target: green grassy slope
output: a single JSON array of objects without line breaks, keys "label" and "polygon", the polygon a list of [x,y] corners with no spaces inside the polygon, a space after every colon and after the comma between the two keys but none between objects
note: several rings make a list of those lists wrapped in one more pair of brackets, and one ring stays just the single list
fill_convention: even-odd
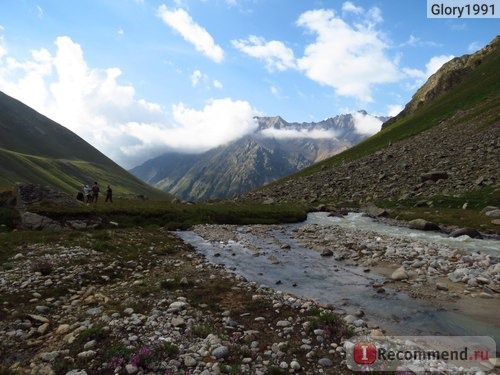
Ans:
[{"label": "green grassy slope", "polygon": [[[483,114],[483,126],[489,126],[500,119],[500,58],[500,50],[497,50],[486,56],[479,66],[466,76],[453,90],[444,93],[434,100],[423,105],[416,111],[400,119],[396,122],[363,142],[343,152],[292,175],[268,185],[267,187],[300,177],[311,175],[325,168],[331,168],[346,162],[354,160],[373,153],[386,147],[391,144],[403,139],[409,138],[434,126],[446,119],[458,114],[456,123],[460,123],[479,114]],[[467,112],[467,117],[460,116],[460,111]]]},{"label": "green grassy slope", "polygon": [[108,184],[112,186],[116,195],[134,195],[141,194],[153,198],[168,198],[169,195],[144,183],[119,166],[110,159],[72,132],[28,107],[22,103],[0,92],[0,156],[0,190],[9,190],[16,182],[33,183],[53,186],[69,193],[73,194],[80,190],[84,183],[89,184],[97,180],[103,188]]}]

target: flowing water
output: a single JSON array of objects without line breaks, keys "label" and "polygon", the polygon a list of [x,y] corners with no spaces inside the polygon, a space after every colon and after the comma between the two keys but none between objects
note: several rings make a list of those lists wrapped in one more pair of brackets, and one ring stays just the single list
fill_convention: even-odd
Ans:
[{"label": "flowing water", "polygon": [[[424,300],[414,299],[403,293],[394,291],[385,287],[387,293],[377,293],[371,284],[384,281],[384,277],[373,273],[365,273],[362,268],[323,257],[317,252],[300,246],[296,240],[292,238],[292,230],[306,224],[341,225],[397,236],[408,236],[419,240],[438,241],[468,251],[481,251],[500,254],[500,241],[449,239],[434,233],[416,231],[375,222],[369,218],[356,214],[351,214],[346,218],[331,218],[322,213],[314,213],[308,215],[308,220],[303,223],[287,225],[277,229],[255,233],[248,227],[242,226],[237,229],[237,241],[221,242],[210,242],[190,231],[176,233],[185,241],[192,245],[211,262],[219,264],[251,281],[325,304],[330,304],[349,313],[359,309],[365,311],[367,319],[378,324],[391,334],[406,335],[483,335],[492,336],[497,342],[500,338],[500,320],[497,315],[500,305],[499,299],[473,301],[479,313],[487,311],[491,312],[481,319],[469,309],[463,309],[464,302],[444,308]],[[280,247],[287,243],[291,248],[285,251]]]}]

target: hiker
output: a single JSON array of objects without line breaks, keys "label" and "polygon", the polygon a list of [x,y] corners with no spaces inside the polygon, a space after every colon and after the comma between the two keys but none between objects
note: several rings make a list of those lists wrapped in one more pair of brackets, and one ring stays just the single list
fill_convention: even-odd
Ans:
[{"label": "hiker", "polygon": [[112,189],[109,184],[107,187],[106,194],[105,202],[108,202],[108,200],[112,203],[113,203],[112,196]]},{"label": "hiker", "polygon": [[93,184],[91,191],[92,189],[92,201],[95,203],[97,203],[98,199],[98,196],[100,189],[97,182],[94,182],[94,186]]},{"label": "hiker", "polygon": [[92,192],[88,184],[84,185],[83,190],[84,199],[86,199],[86,203],[90,203],[93,199]]}]

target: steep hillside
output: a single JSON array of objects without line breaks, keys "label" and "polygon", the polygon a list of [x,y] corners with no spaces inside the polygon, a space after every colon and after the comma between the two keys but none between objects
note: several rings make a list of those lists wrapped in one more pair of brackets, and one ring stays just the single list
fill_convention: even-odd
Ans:
[{"label": "steep hillside", "polygon": [[0,152],[0,189],[5,190],[10,189],[17,182],[26,182],[53,186],[72,194],[81,188],[82,184],[97,181],[102,185],[111,184],[118,195],[131,194],[140,194],[152,197],[166,197],[166,194],[149,186],[133,176],[75,134],[20,102],[0,92]]},{"label": "steep hillside", "polygon": [[[238,140],[198,155],[173,153],[165,154],[131,170],[133,174],[152,185],[186,200],[204,200],[231,197],[245,192],[297,171],[346,149],[367,137],[357,131],[354,117],[350,114],[338,116],[316,123],[288,123],[280,117],[257,117],[258,127],[256,132]],[[322,138],[310,138],[314,132],[323,132]],[[366,112],[362,111],[358,116],[367,116]]]},{"label": "steep hillside", "polygon": [[[467,59],[474,62],[474,69],[452,71],[445,65],[430,81],[442,76],[441,90],[434,85],[434,95],[428,96],[414,109],[409,110],[380,132],[354,147],[331,158],[249,194],[244,199],[264,201],[348,201],[361,202],[381,200],[395,200],[422,199],[438,195],[459,196],[472,191],[482,191],[500,204],[499,186],[500,182],[500,84],[500,44],[498,36],[490,45]],[[445,84],[445,77],[449,77],[454,83]],[[424,86],[429,87],[429,81]]]}]

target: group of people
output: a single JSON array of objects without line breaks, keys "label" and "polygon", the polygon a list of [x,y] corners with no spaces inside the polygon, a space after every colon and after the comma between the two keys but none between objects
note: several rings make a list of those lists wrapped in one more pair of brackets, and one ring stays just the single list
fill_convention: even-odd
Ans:
[{"label": "group of people", "polygon": [[[87,203],[97,203],[99,195],[100,188],[97,182],[93,182],[95,183],[91,187],[87,184],[83,186],[83,191],[77,195],[77,199],[84,201]],[[113,203],[112,196],[112,189],[109,184],[107,187],[106,194],[105,202]]]}]

